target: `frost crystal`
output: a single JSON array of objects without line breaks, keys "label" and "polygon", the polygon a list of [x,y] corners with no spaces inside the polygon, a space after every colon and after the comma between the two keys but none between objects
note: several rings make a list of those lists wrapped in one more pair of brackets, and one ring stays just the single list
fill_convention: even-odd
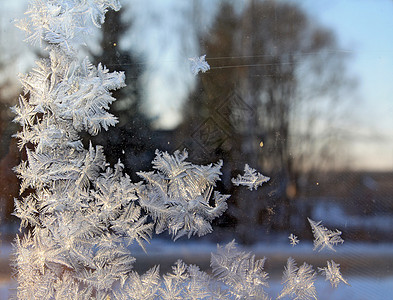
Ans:
[{"label": "frost crystal", "polygon": [[189,59],[191,63],[191,72],[195,75],[197,75],[200,71],[204,73],[210,69],[210,68],[209,64],[205,61],[206,55],[203,55],[199,57],[189,58]]},{"label": "frost crystal", "polygon": [[299,242],[298,237],[296,235],[292,234],[291,233],[288,237],[290,241],[290,244],[293,246],[297,245]]},{"label": "frost crystal", "polygon": [[29,19],[21,20],[17,22],[17,26],[21,29],[25,31],[27,36],[26,41],[34,44],[38,43],[41,45],[46,42],[60,46],[63,50],[70,51],[75,51],[74,46],[77,46],[83,42],[82,37],[90,32],[90,20],[95,26],[99,27],[105,21],[105,14],[109,8],[116,10],[120,9],[120,5],[119,0],[53,0],[49,1],[43,0],[30,0],[29,10],[25,13],[29,16]]},{"label": "frost crystal", "polygon": [[337,243],[342,243],[345,241],[339,236],[343,233],[342,232],[338,230],[334,231],[329,230],[321,225],[321,221],[317,222],[314,221],[308,218],[308,220],[311,226],[313,234],[314,234],[314,251],[318,249],[318,251],[320,251],[326,247],[331,250],[335,251],[334,247],[332,246],[339,244]]},{"label": "frost crystal", "polygon": [[280,299],[288,295],[291,299],[304,300],[317,299],[316,290],[314,284],[316,278],[316,274],[313,269],[312,266],[305,263],[298,268],[294,259],[290,257],[287,261],[287,265],[285,268],[283,275],[283,281],[284,287],[277,299]]},{"label": "frost crystal", "polygon": [[120,72],[111,73],[103,66],[94,67],[87,59],[79,61],[75,54],[78,45],[76,36],[88,29],[88,20],[93,19],[97,25],[103,22],[107,8],[120,8],[117,1],[88,0],[51,1],[35,0],[30,2],[29,18],[22,27],[28,32],[28,41],[41,40],[48,42],[49,57],[37,61],[36,66],[30,74],[20,76],[24,90],[13,110],[16,115],[14,121],[21,125],[21,131],[16,134],[20,148],[25,148],[27,157],[15,170],[21,180],[20,193],[28,190],[29,194],[15,200],[15,215],[21,219],[21,228],[26,227],[25,233],[16,239],[14,266],[17,272],[18,285],[17,294],[18,299],[42,298],[47,299],[88,299],[94,295],[101,299],[112,293],[113,286],[129,275],[135,260],[127,246],[135,242],[143,247],[143,242],[150,238],[153,225],[146,222],[148,216],[142,216],[141,207],[136,204],[138,185],[133,184],[128,176],[122,173],[123,166],[120,162],[112,168],[107,166],[102,147],[89,145],[85,150],[78,133],[85,130],[93,135],[116,124],[116,118],[106,111],[114,100],[110,91],[124,86],[124,74]]},{"label": "frost crystal", "polygon": [[250,165],[246,164],[244,170],[244,174],[242,177],[239,173],[237,177],[238,178],[232,178],[232,183],[237,186],[241,185],[248,186],[248,189],[252,191],[253,189],[258,190],[256,189],[264,183],[270,180],[270,178],[263,175],[259,173],[254,169],[248,166]]},{"label": "frost crystal", "polygon": [[327,261],[327,267],[322,268],[318,268],[319,271],[325,276],[326,276],[326,280],[330,281],[331,285],[336,288],[340,282],[340,281],[348,285],[349,285],[347,281],[342,277],[340,270],[339,264],[336,264],[332,259],[331,262]]},{"label": "frost crystal", "polygon": [[226,284],[229,288],[229,293],[235,297],[235,299],[267,299],[267,295],[263,288],[268,287],[267,278],[268,280],[268,274],[263,270],[265,261],[266,259],[255,260],[255,256],[245,252],[237,251],[234,240],[223,248],[218,245],[217,254],[212,254],[211,261],[211,266],[213,270],[213,273],[217,279]]},{"label": "frost crystal", "polygon": [[[226,210],[227,206],[226,201],[230,195],[222,195],[218,192],[214,192],[212,197],[213,189],[221,174],[220,169],[222,165],[222,160],[214,165],[201,166],[192,164],[186,161],[188,154],[186,151],[181,152],[177,151],[172,156],[165,152],[163,153],[157,150],[156,157],[153,162],[153,167],[158,171],[154,172],[137,172],[147,183],[139,190],[138,194],[141,206],[152,215],[156,223],[156,232],[159,233],[166,229],[173,235],[176,239],[184,235],[190,236],[196,234],[200,236],[204,235],[212,231],[210,223],[213,219],[219,216]],[[214,199],[214,207],[209,204],[210,198]]]}]

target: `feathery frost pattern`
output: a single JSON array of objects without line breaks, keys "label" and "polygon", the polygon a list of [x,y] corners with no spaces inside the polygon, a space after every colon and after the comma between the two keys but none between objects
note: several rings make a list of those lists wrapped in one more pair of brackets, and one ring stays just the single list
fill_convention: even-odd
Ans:
[{"label": "feathery frost pattern", "polygon": [[200,72],[204,73],[210,70],[210,65],[206,62],[205,57],[206,59],[206,55],[203,55],[199,57],[188,58],[191,64],[191,72],[195,75],[196,75]]},{"label": "feathery frost pattern", "polygon": [[314,250],[316,250],[320,251],[326,247],[327,248],[333,251],[337,251],[332,247],[340,243],[342,243],[345,241],[339,236],[343,233],[342,232],[338,230],[334,231],[329,230],[325,227],[321,225],[321,221],[317,222],[313,221],[309,217],[308,220],[311,226],[313,234],[314,234]]},{"label": "feathery frost pattern", "polygon": [[288,295],[291,299],[306,300],[317,299],[316,290],[314,284],[316,278],[316,274],[313,269],[311,265],[304,263],[298,268],[294,259],[290,257],[287,261],[287,265],[283,274],[283,280],[284,287],[277,299],[280,299]]},{"label": "feathery frost pattern", "polygon": [[[226,201],[230,195],[222,195],[216,191],[212,194],[216,181],[220,180],[222,161],[214,165],[202,166],[195,165],[185,161],[188,155],[186,151],[181,152],[176,151],[173,156],[156,150],[156,157],[153,161],[153,168],[157,170],[156,172],[138,172],[137,174],[147,182],[140,190],[139,197],[141,206],[153,216],[156,224],[156,232],[159,233],[167,228],[174,237],[176,239],[184,235],[190,236],[196,234],[200,236],[210,233],[212,229],[210,221],[219,216],[226,210],[227,206]],[[211,207],[209,203],[211,197],[213,197],[215,205]]]},{"label": "feathery frost pattern", "polygon": [[36,0],[31,2],[28,14],[30,18],[18,24],[27,31],[29,42],[40,40],[48,43],[49,58],[39,60],[30,74],[20,76],[24,90],[13,110],[16,116],[14,121],[20,124],[22,130],[15,135],[19,140],[19,148],[26,148],[27,158],[15,169],[21,180],[20,192],[30,189],[32,193],[15,200],[15,215],[21,219],[21,228],[31,226],[24,235],[17,238],[14,264],[17,271],[18,283],[17,298],[22,299],[40,298],[47,299],[87,299],[94,295],[98,300],[113,293],[113,287],[129,275],[135,260],[127,246],[133,243],[142,244],[151,237],[153,225],[146,222],[147,216],[142,216],[142,209],[137,203],[137,192],[140,186],[131,182],[128,176],[122,173],[123,166],[120,162],[111,168],[107,165],[102,147],[91,145],[85,150],[78,133],[84,130],[95,136],[102,128],[106,130],[117,123],[116,118],[106,111],[114,100],[110,91],[124,86],[124,74],[120,72],[111,73],[103,66],[94,67],[87,59],[78,61],[74,53],[77,48],[81,31],[87,32],[89,20],[98,25],[103,22],[105,13],[108,8],[120,9],[118,1],[70,1],[50,1]]},{"label": "feathery frost pattern", "polygon": [[293,246],[297,246],[295,245],[299,244],[299,240],[297,236],[291,233],[288,237],[290,241],[290,244]]},{"label": "feathery frost pattern", "polygon": [[216,254],[212,254],[211,261],[211,266],[213,269],[213,273],[217,279],[227,285],[229,294],[235,297],[235,299],[267,299],[267,295],[263,288],[268,287],[267,278],[268,280],[268,274],[264,270],[265,258],[259,260],[255,260],[255,256],[248,253],[237,251],[235,242],[233,241],[223,248],[219,246]]},{"label": "feathery frost pattern", "polygon": [[327,267],[319,268],[318,269],[326,278],[326,280],[330,281],[331,285],[336,288],[340,282],[342,282],[348,285],[349,285],[347,281],[342,277],[340,270],[340,264],[336,264],[333,260],[329,261],[331,262],[327,261]]},{"label": "feathery frost pattern", "polygon": [[41,45],[45,42],[57,45],[64,50],[69,51],[75,51],[74,46],[77,46],[83,42],[83,36],[88,35],[91,31],[91,23],[98,27],[105,21],[105,14],[109,8],[116,10],[120,9],[120,5],[119,0],[30,0],[30,6],[26,13],[30,18],[17,21],[17,26],[21,29],[25,31],[27,36],[26,41],[34,44],[38,43]]},{"label": "feathery frost pattern", "polygon": [[[124,167],[120,161],[112,167],[106,162],[103,147],[90,144],[86,150],[79,135],[82,130],[94,135],[117,124],[117,119],[107,111],[114,100],[110,92],[124,86],[124,74],[120,72],[109,72],[103,65],[93,66],[87,59],[79,60],[75,53],[94,24],[99,27],[104,21],[107,9],[121,9],[118,0],[31,0],[27,19],[18,22],[18,26],[27,32],[27,42],[45,44],[50,57],[36,61],[36,66],[29,74],[19,76],[24,89],[17,106],[11,108],[21,129],[16,135],[20,149],[25,149],[28,158],[14,169],[21,180],[19,199],[15,199],[14,215],[20,219],[20,232],[15,241],[14,267],[18,283],[17,299],[267,299],[268,275],[264,270],[265,258],[256,260],[254,255],[238,250],[234,241],[223,247],[218,246],[217,253],[211,256],[212,276],[193,266],[178,260],[170,272],[160,277],[158,265],[141,275],[133,270],[135,260],[130,245],[137,244],[144,250],[154,231],[160,233],[167,230],[175,240],[183,236],[204,235],[212,231],[211,221],[226,211],[228,195],[223,195],[214,189],[221,176],[222,161],[208,165],[196,165],[187,161],[187,151],[171,153],[157,151],[152,163],[153,172],[136,172],[143,180],[134,184],[123,171]],[[315,299],[315,272],[305,263],[299,269],[290,257],[284,273],[284,288],[278,298],[289,296],[295,299]],[[315,236],[315,248],[331,247],[341,241],[340,232],[332,232],[309,219]],[[246,165],[244,175],[232,180],[233,184],[246,186],[252,191],[270,179]],[[339,265],[331,261],[321,271],[335,288],[340,281],[346,283],[339,271]],[[195,61],[194,73],[207,71],[208,66],[204,56]],[[291,241],[296,244],[296,236]]]},{"label": "feathery frost pattern", "polygon": [[254,169],[248,166],[250,165],[246,164],[245,163],[244,174],[245,175],[242,175],[238,174],[237,178],[232,178],[232,183],[237,186],[241,185],[249,187],[247,188],[252,191],[253,189],[257,190],[258,187],[267,182],[271,179],[270,178],[259,173]]}]

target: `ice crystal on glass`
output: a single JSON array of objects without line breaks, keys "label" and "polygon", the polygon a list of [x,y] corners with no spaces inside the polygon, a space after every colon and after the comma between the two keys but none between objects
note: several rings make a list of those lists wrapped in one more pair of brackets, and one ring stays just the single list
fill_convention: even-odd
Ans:
[{"label": "ice crystal on glass", "polygon": [[200,72],[204,73],[210,69],[210,67],[206,60],[205,61],[206,55],[203,55],[199,57],[188,58],[191,64],[191,72],[195,75],[196,75]]},{"label": "ice crystal on glass", "polygon": [[244,175],[242,175],[238,174],[237,178],[232,178],[232,183],[237,186],[242,185],[247,186],[250,191],[251,189],[251,192],[254,188],[255,190],[264,183],[269,182],[270,178],[259,173],[256,170],[252,168],[247,164],[245,164],[244,173]]},{"label": "ice crystal on glass", "polygon": [[326,247],[327,248],[333,251],[337,251],[332,247],[340,243],[342,243],[345,241],[339,236],[343,233],[342,232],[338,230],[334,231],[329,230],[325,227],[321,225],[321,221],[317,222],[313,221],[309,217],[308,220],[311,226],[313,234],[314,234],[314,250],[316,250],[320,251]]},{"label": "ice crystal on glass", "polygon": [[322,268],[318,268],[318,269],[326,278],[326,280],[330,281],[331,285],[336,288],[340,282],[342,282],[348,285],[349,285],[347,281],[342,277],[340,270],[340,264],[335,263],[332,259],[331,262],[327,261],[327,266]]},{"label": "ice crystal on glass", "polygon": [[290,243],[292,246],[296,246],[299,242],[299,240],[297,236],[291,233],[288,237],[290,241]]},{"label": "ice crystal on glass", "polygon": [[224,247],[218,246],[217,253],[211,255],[211,267],[216,278],[227,285],[229,289],[229,293],[235,297],[235,299],[253,299],[256,297],[260,297],[257,299],[264,299],[267,295],[264,288],[268,287],[267,278],[268,280],[268,275],[264,270],[265,258],[257,260],[255,260],[255,255],[245,252],[237,250],[235,242],[233,241]]},{"label": "ice crystal on glass", "polygon": [[[154,172],[137,172],[147,183],[140,188],[138,194],[141,206],[153,216],[156,224],[156,232],[159,233],[166,229],[173,235],[176,239],[184,235],[190,236],[196,234],[200,236],[204,235],[212,231],[210,223],[213,219],[221,215],[227,208],[226,200],[228,199],[229,195],[222,195],[218,192],[213,193],[213,189],[221,174],[220,169],[222,165],[222,160],[215,165],[211,164],[206,166],[196,165],[186,161],[188,155],[186,151],[181,152],[177,151],[172,155],[165,152],[156,151],[156,157],[153,162],[153,168],[157,170]],[[210,197],[215,201],[213,206],[209,205]]]},{"label": "ice crystal on glass", "polygon": [[41,45],[45,42],[59,46],[63,50],[70,51],[77,50],[73,47],[83,42],[83,36],[88,35],[91,31],[91,23],[98,27],[105,21],[105,14],[109,8],[116,10],[120,10],[120,5],[119,0],[50,0],[30,0],[29,10],[26,13],[29,18],[17,21],[17,26],[26,32],[26,41],[34,44],[38,43]]},{"label": "ice crystal on glass", "polygon": [[280,299],[288,295],[291,299],[302,300],[306,300],[317,299],[316,290],[314,284],[316,278],[316,274],[311,265],[304,263],[298,268],[294,259],[290,257],[287,262],[283,275],[283,280],[282,280],[284,287],[277,299]]}]

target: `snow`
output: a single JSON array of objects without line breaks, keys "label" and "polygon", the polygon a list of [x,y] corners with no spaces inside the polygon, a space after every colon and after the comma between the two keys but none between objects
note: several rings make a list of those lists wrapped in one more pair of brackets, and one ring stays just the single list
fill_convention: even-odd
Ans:
[{"label": "snow", "polygon": [[[359,277],[350,277],[346,278],[351,286],[347,286],[343,284],[339,285],[337,289],[332,288],[329,282],[325,281],[321,276],[316,280],[315,284],[319,300],[345,300],[349,299],[364,300],[387,300],[389,296],[393,294],[393,276],[381,278]],[[0,282],[0,300],[6,300],[12,295],[12,291],[15,287],[15,283],[5,282]],[[282,288],[280,279],[270,279],[269,284],[270,288],[266,290],[273,299],[278,295]]]},{"label": "snow", "polygon": [[[347,286],[343,284],[339,285],[337,289],[332,288],[329,282],[325,281],[321,276],[316,280],[315,284],[319,300],[345,300],[349,299],[364,300],[387,300],[389,296],[387,295],[392,295],[393,291],[393,276],[389,277],[381,278],[357,277],[351,277],[347,278],[351,286]],[[0,300],[6,300],[12,295],[12,291],[15,287],[15,283],[5,282],[0,282]],[[269,280],[269,284],[270,288],[266,290],[273,299],[278,295],[282,288],[280,280]]]},{"label": "snow", "polygon": [[[318,277],[315,283],[317,294],[319,300],[346,300],[350,299],[363,300],[385,300],[389,299],[387,295],[391,295],[393,291],[393,276],[387,277],[378,279],[366,277],[351,277],[347,278],[351,286],[348,286],[344,284],[340,284],[337,289],[331,287],[330,283],[326,281],[321,277]],[[274,299],[282,289],[281,282],[278,280],[270,280],[270,289],[268,289],[269,295]]]},{"label": "snow", "polygon": [[[319,300],[342,300],[347,299],[366,300],[370,299],[377,300],[386,300],[388,296],[393,294],[393,266],[393,244],[388,243],[382,244],[375,244],[346,242],[336,247],[337,252],[325,251],[313,252],[313,245],[311,241],[300,241],[299,245],[292,247],[286,237],[269,243],[258,243],[250,247],[238,246],[240,250],[251,251],[258,257],[267,257],[265,271],[270,274],[268,294],[274,299],[282,289],[281,282],[281,276],[286,259],[290,256],[294,257],[299,264],[303,263],[298,258],[308,261],[316,268],[324,266],[315,263],[326,263],[326,259],[334,259],[343,266],[347,265],[351,266],[356,265],[352,271],[347,268],[341,269],[343,275],[350,285],[340,284],[337,289],[332,288],[329,282],[319,275],[315,284]],[[138,270],[138,264],[144,264],[143,269],[147,269],[158,263],[167,264],[168,268],[180,257],[187,263],[200,262],[201,267],[209,269],[210,252],[216,252],[217,244],[205,239],[184,239],[174,242],[170,240],[156,237],[146,246],[147,254],[137,245],[132,247],[132,253],[138,258],[135,266]],[[0,300],[8,299],[16,284],[3,279],[0,283]],[[0,251],[0,257],[3,261],[12,253],[12,246],[3,242]],[[379,258],[380,262],[374,263]],[[161,272],[165,271],[161,267]]]}]

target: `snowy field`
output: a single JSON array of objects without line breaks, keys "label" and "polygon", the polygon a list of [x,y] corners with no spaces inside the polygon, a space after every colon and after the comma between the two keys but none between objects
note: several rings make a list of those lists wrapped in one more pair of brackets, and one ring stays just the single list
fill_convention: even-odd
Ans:
[{"label": "snowy field", "polygon": [[[359,300],[386,300],[393,299],[393,276],[389,277],[376,279],[369,278],[351,277],[347,278],[351,285],[352,286],[346,286],[342,285],[335,289],[331,288],[330,284],[320,278],[315,282],[319,300],[346,300],[350,299]],[[2,282],[0,285],[0,300],[7,300],[11,295],[12,291],[15,287],[15,285],[8,282]],[[280,281],[274,280],[270,282],[270,287],[267,291],[273,300],[277,296],[281,288]]]},{"label": "snowy field", "polygon": [[[251,247],[239,247],[245,251],[251,251],[256,254],[256,258],[266,257],[265,271],[269,273],[270,277],[269,282],[270,287],[267,291],[274,300],[281,289],[281,275],[288,256],[292,256],[299,265],[306,261],[315,267],[323,267],[327,260],[332,259],[341,265],[341,270],[345,279],[349,282],[350,286],[340,284],[337,289],[332,288],[329,282],[325,281],[322,276],[318,276],[316,286],[319,300],[344,300],[348,299],[363,300],[384,300],[393,299],[393,244],[344,243],[344,245],[336,247],[337,252],[320,251],[320,253],[312,251],[312,242],[304,242],[294,248],[280,239],[274,242],[257,244]],[[205,271],[209,272],[210,253],[216,251],[216,245],[206,240],[199,241],[195,240],[175,242],[155,238],[147,248],[148,254],[144,253],[139,247],[134,250],[137,261],[135,266],[136,270],[143,272],[157,264],[161,264],[161,272],[167,272],[172,264],[180,257],[188,264],[193,263],[197,264]],[[9,276],[3,273],[0,280],[0,300],[9,299],[12,291],[15,287],[15,283],[10,282]],[[11,252],[11,245],[2,245],[1,250],[1,260],[4,266]],[[0,273],[8,268],[3,267]]]},{"label": "snowy field", "polygon": [[[319,300],[346,300],[350,299],[359,300],[386,300],[393,299],[393,276],[389,277],[381,278],[377,279],[364,277],[348,277],[347,279],[351,286],[340,285],[337,289],[332,288],[329,283],[320,278],[315,282]],[[11,295],[12,291],[15,287],[15,283],[13,284],[9,282],[0,282],[0,300],[7,300]],[[270,287],[267,291],[273,300],[277,296],[281,289],[280,280],[270,280]]]},{"label": "snowy field", "polygon": [[[393,299],[393,276],[378,279],[363,277],[346,277],[351,286],[339,285],[337,289],[331,287],[330,283],[326,282],[322,277],[318,278],[315,284],[319,300],[347,300],[351,299],[356,300],[386,300]],[[275,280],[270,282],[270,295],[274,300],[281,289],[280,281]]]}]

